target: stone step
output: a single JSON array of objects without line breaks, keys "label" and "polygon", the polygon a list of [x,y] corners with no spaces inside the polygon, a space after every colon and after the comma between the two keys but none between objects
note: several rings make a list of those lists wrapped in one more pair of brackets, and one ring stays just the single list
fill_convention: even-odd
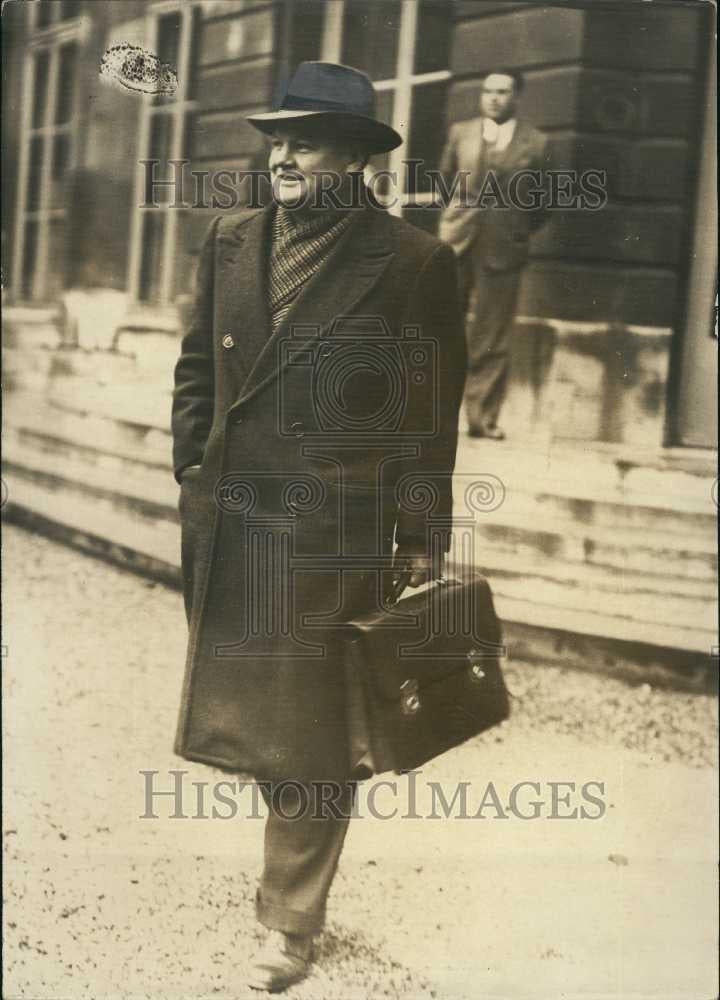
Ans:
[{"label": "stone step", "polygon": [[[698,534],[681,535],[646,529],[641,532],[633,529],[593,525],[561,518],[541,519],[532,510],[526,514],[511,513],[503,507],[496,511],[477,515],[475,531],[478,559],[488,552],[517,553],[534,558],[543,565],[551,558],[570,564],[585,564],[667,576],[672,569],[672,575],[692,579],[713,580],[716,566],[716,548],[712,537]],[[140,502],[145,501],[168,505],[176,488],[167,464],[160,467],[138,462],[128,452],[110,453],[94,449],[89,442],[80,448],[76,443],[42,435],[33,436],[11,425],[6,436],[6,461],[39,473],[93,484],[106,493],[133,496]],[[129,483],[134,483],[133,491],[128,490]]]},{"label": "stone step", "polygon": [[46,310],[42,315],[38,314],[32,322],[27,322],[28,317],[27,313],[23,316],[16,307],[3,307],[3,352],[8,348],[29,349],[56,349],[60,347],[62,340],[61,330],[57,321],[57,313],[53,310]]},{"label": "stone step", "polygon": [[[17,476],[11,468],[7,473],[9,498],[4,511],[8,517],[54,536],[76,547],[177,586],[179,582],[179,526],[172,521],[119,510],[117,505],[66,484],[59,486]],[[671,670],[686,656],[701,655],[703,672],[710,656],[707,633],[677,621],[663,624],[634,621],[597,610],[567,608],[543,601],[544,594],[535,593],[530,599],[503,593],[498,581],[489,574],[495,593],[498,613],[504,623],[506,641],[513,643],[520,636],[531,647],[523,650],[523,657],[531,656],[533,647],[541,659],[568,663],[582,648],[584,657],[592,659],[595,644],[604,650],[611,644],[613,661],[646,662],[669,664]],[[631,647],[637,644],[644,646],[642,654],[636,654]]]},{"label": "stone step", "polygon": [[717,457],[715,453],[697,449],[665,449],[662,456],[622,445],[611,445],[594,442],[590,448],[568,447],[553,441],[544,446],[518,445],[505,442],[489,444],[462,436],[456,469],[464,474],[481,477],[486,474],[498,477],[504,485],[506,493],[542,495],[620,503],[681,512],[713,513],[715,508],[711,489],[717,477]]},{"label": "stone step", "polygon": [[[35,479],[58,489],[65,482],[74,489],[102,498],[124,511],[134,511],[171,520],[176,520],[177,487],[167,468],[142,465],[124,457],[67,445],[42,439],[43,449],[30,447],[22,434],[11,430],[6,436],[5,457],[7,467],[25,479]],[[595,594],[603,601],[632,601],[635,614],[637,604],[650,605],[656,600],[678,599],[688,602],[687,613],[696,613],[696,603],[714,602],[715,588],[713,580],[696,580],[677,573],[662,576],[627,572],[583,562],[544,558],[538,561],[508,547],[497,549],[481,545],[477,560],[484,570],[501,580],[534,581],[534,586],[541,588],[552,582],[560,582],[572,602],[585,602]]]},{"label": "stone step", "polygon": [[[631,588],[642,602],[649,593],[706,594],[714,584],[716,573],[716,554],[713,539],[696,536],[683,537],[666,533],[590,526],[561,520],[544,520],[542,529],[532,527],[533,517],[508,518],[508,511],[501,510],[479,518],[475,533],[476,563],[500,569],[520,560],[522,573],[535,578],[566,581],[591,593],[599,587],[621,593],[628,591],[623,582],[630,574]],[[5,435],[5,460],[26,478],[36,477],[58,484],[69,480],[126,510],[148,511],[155,507],[160,516],[174,518],[178,491],[166,462],[159,466],[156,461],[137,462],[128,449],[113,454],[94,448],[90,442],[82,446],[42,434],[35,441],[30,433],[10,426]]]},{"label": "stone step", "polygon": [[[487,548],[481,552],[475,563],[487,576],[492,575],[497,581],[533,580],[533,586],[542,587],[546,582],[561,583],[587,600],[589,596],[596,595],[599,602],[604,602],[607,595],[621,595],[629,601],[636,598],[641,601],[654,598],[687,600],[715,604],[717,600],[717,588],[715,580],[698,580],[670,574],[666,576],[630,572],[607,567],[548,559],[541,563],[518,552],[497,552]],[[448,568],[452,566],[451,558],[448,558]]]},{"label": "stone step", "polygon": [[138,572],[177,586],[179,582],[180,533],[178,523],[160,517],[144,515],[135,510],[126,512],[109,499],[86,492],[67,483],[54,483],[25,478],[9,468],[5,473],[8,490],[8,499],[3,511],[4,516],[72,545]]},{"label": "stone step", "polygon": [[15,442],[9,441],[4,449],[4,466],[15,478],[38,483],[60,496],[65,491],[102,502],[108,509],[115,508],[119,513],[177,522],[178,486],[166,469],[139,466],[124,458],[95,453],[96,461],[92,462],[63,454],[60,449],[54,453],[19,448]]},{"label": "stone step", "polygon": [[168,430],[170,422],[172,383],[172,373],[137,372],[133,359],[100,352],[90,352],[82,362],[92,368],[92,372],[81,376],[71,370],[79,364],[80,352],[61,352],[39,351],[31,363],[26,359],[18,363],[12,350],[2,352],[6,391],[23,396],[35,395],[43,408],[52,407],[79,414],[92,415]]},{"label": "stone step", "polygon": [[524,484],[522,489],[507,488],[502,513],[525,514],[541,525],[547,520],[554,521],[573,522],[587,526],[613,528],[625,528],[641,532],[654,530],[686,537],[690,534],[711,538],[716,527],[717,514],[709,491],[706,499],[705,510],[689,509],[681,510],[670,508],[670,498],[667,506],[649,506],[639,502],[635,497],[619,498],[575,496],[553,491],[552,486],[533,493],[530,484]]},{"label": "stone step", "polygon": [[596,637],[602,640],[612,640],[626,644],[641,644],[645,646],[697,653],[709,659],[717,645],[716,635],[708,644],[708,633],[676,622],[661,624],[630,621],[604,613],[600,610],[559,609],[551,604],[539,603],[535,600],[505,595],[496,595],[496,609],[501,621],[511,626],[515,624],[582,636]]},{"label": "stone step", "polygon": [[[565,467],[559,467],[559,474],[549,484],[547,478],[539,482],[523,476],[508,481],[500,509],[481,516],[483,521],[523,526],[523,519],[546,527],[555,524],[567,525],[578,524],[585,531],[596,528],[622,528],[640,532],[656,531],[668,536],[713,538],[716,526],[716,512],[709,488],[701,491],[692,505],[692,497],[685,497],[685,508],[674,509],[672,496],[661,507],[661,497],[655,496],[653,505],[642,504],[634,494],[621,495],[616,491],[603,495],[597,490],[592,498],[586,481],[579,482],[573,496]],[[50,401],[34,392],[13,393],[6,410],[6,426],[22,429],[24,441],[42,448],[42,438],[47,436],[49,449],[56,447],[58,439],[65,439],[69,448],[76,444],[81,447],[96,448],[142,462],[169,467],[172,445],[169,430],[170,399],[166,397],[163,427],[158,427],[157,391],[151,386],[144,389],[151,409],[144,424],[136,411],[129,419],[124,402],[121,408],[106,395],[94,407],[101,412],[87,412],[92,401],[87,393],[68,400],[67,394],[54,394]],[[456,481],[456,496],[462,495],[463,484],[483,479],[483,472],[475,477],[461,470]],[[465,447],[461,441],[458,457],[458,470],[467,468]],[[456,514],[463,515],[462,505],[457,505]]]},{"label": "stone step", "polygon": [[69,377],[77,379],[79,388],[86,382],[90,384],[105,384],[137,377],[141,374],[134,358],[114,351],[86,350],[74,348],[52,349],[43,345],[32,345],[10,346],[3,344],[3,364],[9,372],[32,372],[39,369],[49,381],[56,378]]},{"label": "stone step", "polygon": [[[712,495],[717,473],[711,453],[669,448],[665,458],[621,446],[597,445],[586,450],[553,444],[544,448],[494,443],[488,445],[461,435],[456,470],[465,479],[499,478],[504,487],[506,504],[540,506],[550,514],[607,525],[617,523],[645,528],[657,525],[667,532],[708,531],[717,509]],[[171,367],[137,373],[133,358],[112,352],[62,351],[39,351],[37,364],[23,367],[17,374],[23,384],[19,385],[11,367],[5,369],[15,388],[31,390],[17,395],[35,395],[38,416],[47,408],[136,424],[168,433],[170,416]],[[46,370],[54,364],[55,372],[48,387]]]},{"label": "stone step", "polygon": [[27,426],[27,421],[16,427],[9,416],[5,423],[4,437],[7,447],[13,446],[25,453],[58,454],[93,465],[116,459],[141,469],[145,467],[162,471],[166,477],[172,477],[171,440],[169,434],[131,424],[125,424],[96,417],[83,417],[58,411],[50,433],[45,429],[39,432]]},{"label": "stone step", "polygon": [[675,575],[689,579],[712,581],[717,577],[717,552],[714,539],[695,535],[682,536],[658,531],[644,531],[622,528],[585,526],[574,522],[544,520],[541,526],[535,527],[536,517],[513,518],[509,516],[498,516],[491,522],[478,519],[475,530],[476,561],[481,563],[490,550],[496,555],[515,553],[532,560],[541,568],[550,560],[607,568],[612,571],[621,571],[666,577]]},{"label": "stone step", "polygon": [[[538,626],[615,639],[706,652],[712,647],[715,612],[712,590],[694,581],[659,579],[640,574],[627,575],[616,589],[617,575],[586,564],[573,567],[554,559],[539,566],[517,554],[484,553],[477,564],[489,577],[498,600],[501,616]],[[145,571],[156,560],[159,575],[169,578],[178,568],[179,544],[176,507],[177,488],[163,469],[135,469],[126,460],[104,456],[98,464],[68,460],[67,456],[25,451],[18,455],[11,445],[6,470],[10,506],[54,526],[78,545],[77,535],[88,536],[83,546]]]},{"label": "stone step", "polygon": [[[590,591],[573,585],[567,581],[510,576],[487,569],[486,574],[497,597],[506,600],[517,600],[555,609],[554,614],[590,614],[593,620],[597,613],[634,632],[632,638],[636,638],[635,629],[658,628],[664,631],[678,627],[695,635],[699,644],[709,652],[717,642],[717,611],[715,602],[710,599],[704,601],[685,596],[652,594],[646,595]],[[620,628],[619,637],[627,637]],[[658,644],[656,639],[644,639],[653,642]]]},{"label": "stone step", "polygon": [[168,431],[170,424],[171,402],[171,385],[159,385],[155,379],[136,378],[126,383],[118,382],[107,385],[79,384],[77,379],[72,377],[55,378],[46,393],[49,405],[66,412],[84,415],[91,415],[138,425],[142,427]]}]

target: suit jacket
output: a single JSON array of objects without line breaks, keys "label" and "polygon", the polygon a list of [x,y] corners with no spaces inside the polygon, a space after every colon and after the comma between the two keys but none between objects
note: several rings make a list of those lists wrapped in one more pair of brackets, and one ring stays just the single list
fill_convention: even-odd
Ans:
[{"label": "suit jacket", "polygon": [[[338,778],[347,775],[349,753],[343,670],[337,656],[337,625],[376,605],[377,574],[362,561],[391,553],[393,540],[425,548],[425,516],[450,518],[458,416],[465,375],[465,344],[457,300],[455,259],[438,239],[368,206],[360,210],[273,335],[265,290],[273,208],[214,220],[201,253],[195,304],[176,368],[173,410],[174,468],[179,482],[183,577],[190,634],[176,749],[184,757],[269,778]],[[396,489],[406,476],[427,476],[431,485],[399,512]],[[342,575],[344,558],[355,559],[355,568]],[[195,463],[200,471],[181,475]]]},{"label": "suit jacket", "polygon": [[[510,270],[522,267],[527,260],[529,235],[545,221],[545,214],[541,209],[530,211],[511,206],[507,208],[472,208],[462,204],[459,192],[444,210],[440,220],[439,236],[452,247],[458,257],[463,256],[472,246],[487,270]],[[447,143],[442,155],[440,168],[449,187],[459,170],[469,173],[467,190],[470,201],[481,191],[487,168],[485,161],[486,145],[483,138],[482,117],[457,123],[451,127]],[[548,166],[547,136],[522,120],[518,120],[512,140],[503,152],[498,153],[493,167],[501,193],[507,199],[509,183],[514,173],[524,170],[544,171]]]}]

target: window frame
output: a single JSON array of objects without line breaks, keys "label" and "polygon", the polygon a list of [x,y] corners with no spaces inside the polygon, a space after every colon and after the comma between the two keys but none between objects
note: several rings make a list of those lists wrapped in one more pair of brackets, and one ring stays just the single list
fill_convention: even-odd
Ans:
[{"label": "window frame", "polygon": [[[67,219],[67,206],[50,207],[54,138],[64,134],[70,139],[66,171],[74,169],[78,152],[77,119],[78,102],[77,71],[73,81],[70,110],[67,122],[55,123],[53,119],[57,105],[59,70],[62,47],[72,43],[78,46],[87,37],[87,19],[80,13],[71,18],[62,19],[55,17],[48,25],[37,27],[39,9],[36,4],[28,4],[26,14],[27,39],[22,71],[22,93],[27,96],[22,102],[19,148],[18,178],[12,288],[15,300],[42,303],[49,301],[48,289],[50,225],[53,219]],[[35,98],[35,61],[43,50],[48,52],[48,72],[46,86],[46,101],[41,125],[35,127],[32,120]],[[42,146],[37,205],[30,210],[27,203],[29,191],[31,145],[34,138],[42,138]],[[24,256],[27,236],[27,225],[37,223],[36,256],[31,287],[25,294]]]},{"label": "window frame", "polygon": [[[167,309],[173,306],[174,259],[176,251],[178,219],[178,209],[171,209],[163,205],[156,207],[143,207],[145,184],[145,168],[139,161],[134,184],[127,276],[128,299],[132,306]],[[188,97],[188,82],[190,78],[190,62],[193,45],[193,28],[196,10],[202,6],[202,0],[160,0],[152,5],[146,16],[146,36],[150,51],[157,51],[158,32],[160,19],[167,14],[179,13],[181,18],[177,71],[178,85],[172,103],[154,104],[154,95],[143,94],[140,112],[138,161],[149,159],[152,128],[154,116],[160,114],[172,118],[172,136],[170,160],[182,160],[189,118],[196,108],[196,102]],[[143,229],[146,212],[160,212],[165,214],[161,254],[159,293],[156,302],[142,302],[139,297],[143,259]]]},{"label": "window frame", "polygon": [[[418,73],[413,72],[416,52],[419,0],[401,0],[401,7],[397,57],[394,77],[372,82],[377,93],[393,91],[393,113],[391,125],[403,137],[403,144],[390,153],[388,169],[400,179],[404,179],[403,165],[406,154],[405,147],[408,142],[415,87],[427,84],[452,80],[452,73],[450,69]],[[325,7],[325,19],[320,58],[324,61],[341,62],[343,45],[343,24],[347,0],[334,0]],[[395,198],[388,202],[388,213],[400,217],[404,209],[431,204],[434,200],[431,192],[417,192],[409,202],[403,186],[399,185],[395,192]]]}]

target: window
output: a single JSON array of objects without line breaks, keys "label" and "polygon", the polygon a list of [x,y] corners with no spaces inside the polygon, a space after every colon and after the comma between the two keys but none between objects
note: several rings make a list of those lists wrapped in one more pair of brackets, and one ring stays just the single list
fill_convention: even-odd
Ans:
[{"label": "window", "polygon": [[[192,76],[193,55],[192,50],[199,10],[194,4],[185,3],[173,9],[163,5],[163,12],[151,18],[149,49],[177,72],[178,85],[173,95],[145,95],[141,122],[140,159],[158,161],[154,169],[154,180],[170,180],[174,175],[168,161],[186,159],[188,117],[193,107]],[[139,208],[134,212],[129,269],[129,290],[132,299],[144,303],[167,305],[173,300],[173,266],[180,209],[168,210],[166,206],[174,199],[173,188],[159,186],[154,189],[154,200],[160,203],[160,208]],[[140,207],[145,201],[145,171],[138,173],[135,204]]]},{"label": "window", "polygon": [[38,0],[29,5],[30,29],[36,31],[43,30],[57,25],[62,22],[77,18],[82,12],[82,3],[77,0]]},{"label": "window", "polygon": [[77,76],[80,5],[51,0],[28,5],[28,51],[25,59],[23,89],[28,98],[23,107],[20,135],[20,153],[18,177],[18,221],[14,268],[17,297],[27,300],[48,301],[55,299],[64,288],[66,260],[66,180],[75,158],[75,100]]},{"label": "window", "polygon": [[[453,10],[450,0],[298,0],[249,4],[243,0],[167,0],[151,5],[146,45],[177,71],[178,87],[173,95],[161,97],[144,96],[140,130],[139,159],[159,161],[154,176],[161,181],[174,177],[168,160],[189,160],[193,171],[241,170],[266,165],[263,140],[245,121],[246,115],[271,105],[273,87],[281,85],[301,60],[318,59],[349,63],[369,72],[378,93],[378,114],[406,138],[403,147],[373,161],[376,169],[385,168],[398,173],[398,189],[388,193],[399,201],[390,211],[401,215],[403,201],[430,204],[430,192],[419,170],[419,183],[407,178],[403,163],[406,158],[423,159],[425,169],[437,166],[445,134],[445,105],[450,74],[447,68]],[[197,250],[209,220],[218,210],[170,208],[172,188],[155,188],[160,207],[137,207],[133,213],[128,279],[130,298],[137,303],[168,307],[191,289]],[[412,207],[405,213],[421,226],[434,228],[436,211]],[[145,203],[145,170],[139,170],[134,205]],[[195,187],[188,173],[183,182],[185,202],[191,203]]]},{"label": "window", "polygon": [[[383,157],[374,158],[375,169],[388,169],[397,176],[397,187],[391,194],[398,202],[389,209],[395,215],[403,214],[403,205],[428,205],[432,199],[424,171],[437,168],[446,134],[445,112],[450,75],[448,68],[454,6],[447,0],[363,0],[362,4],[347,0],[337,0],[326,6],[322,58],[345,63],[364,70],[371,77],[378,95],[377,113],[404,137],[404,145]],[[435,228],[437,213],[425,208],[406,209],[407,216],[424,227]],[[403,160],[423,160],[418,172],[406,171]],[[378,193],[390,194],[389,189],[378,186]]]},{"label": "window", "polygon": [[243,170],[258,165],[253,159],[259,155],[264,161],[264,141],[244,119],[252,111],[265,109],[270,100],[276,66],[274,58],[280,7],[270,2],[249,4],[243,0],[173,0],[152,5],[148,21],[147,46],[177,71],[178,85],[172,96],[144,96],[140,126],[139,159],[160,161],[154,169],[155,180],[171,180],[176,175],[168,160],[188,160],[183,179],[183,201],[192,206],[196,193],[208,207],[172,208],[174,189],[155,187],[155,201],[160,207],[145,207],[145,167],[138,170],[130,244],[128,287],[132,302],[170,308],[192,290],[197,254],[209,220],[225,207],[214,204],[210,185],[199,194],[198,175],[216,176],[216,172]]}]

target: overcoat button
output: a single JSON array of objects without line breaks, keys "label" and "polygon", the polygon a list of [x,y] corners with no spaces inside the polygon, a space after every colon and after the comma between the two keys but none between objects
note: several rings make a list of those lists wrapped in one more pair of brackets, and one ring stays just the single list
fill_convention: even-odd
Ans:
[{"label": "overcoat button", "polygon": [[222,342],[223,348],[230,349],[234,347],[234,341],[231,335],[228,334],[223,337]]}]

